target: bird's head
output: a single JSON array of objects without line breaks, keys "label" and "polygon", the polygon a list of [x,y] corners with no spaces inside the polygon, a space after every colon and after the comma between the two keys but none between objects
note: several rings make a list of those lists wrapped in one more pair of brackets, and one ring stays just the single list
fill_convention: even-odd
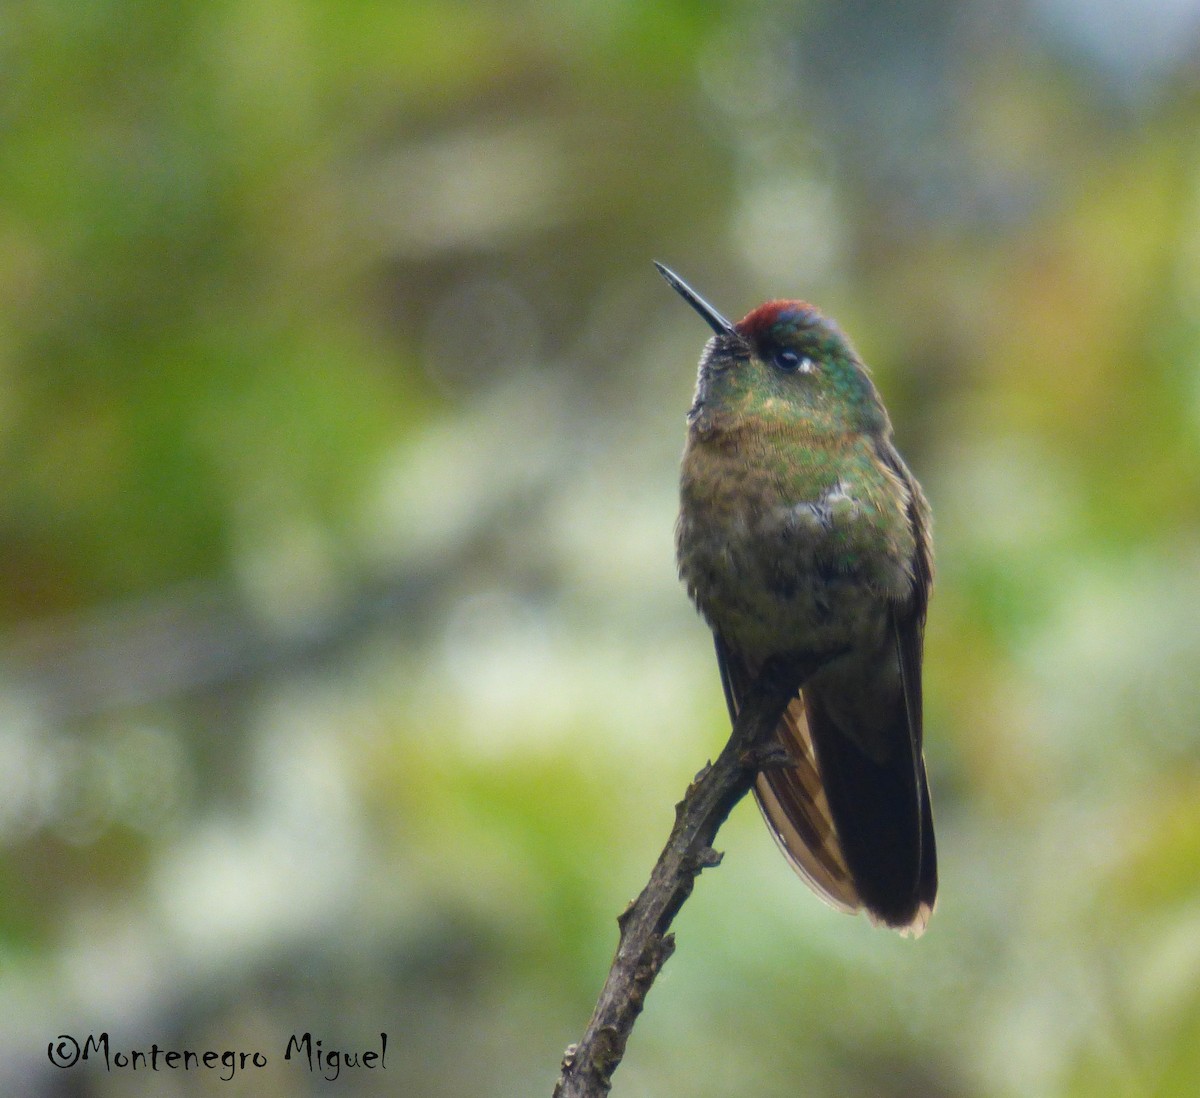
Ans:
[{"label": "bird's head", "polygon": [[771,300],[759,306],[733,325],[663,264],[655,264],[663,276],[715,332],[702,353],[696,396],[689,418],[694,423],[757,418],[769,422],[799,422],[810,432],[881,432],[888,428],[887,415],[864,365],[837,325],[809,303],[795,300]]}]

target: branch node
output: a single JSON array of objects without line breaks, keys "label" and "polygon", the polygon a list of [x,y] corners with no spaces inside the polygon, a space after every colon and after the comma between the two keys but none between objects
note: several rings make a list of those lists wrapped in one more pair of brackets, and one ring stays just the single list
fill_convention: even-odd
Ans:
[{"label": "branch node", "polygon": [[645,994],[666,961],[673,954],[675,947],[674,935],[669,933],[665,935],[654,935],[647,944],[639,963],[634,970],[633,977],[635,992],[633,1003],[635,1009],[640,1010]]},{"label": "branch node", "polygon": [[676,824],[678,825],[683,818],[699,787],[709,775],[714,767],[710,760],[697,773],[688,787],[682,800],[676,803],[675,810]]},{"label": "branch node", "polygon": [[703,846],[687,858],[687,867],[693,876],[708,868],[713,868],[719,865],[723,858],[723,854],[709,846]]},{"label": "branch node", "polygon": [[771,769],[782,769],[793,768],[799,764],[794,756],[783,744],[773,741],[750,749],[743,756],[743,760],[749,769],[759,771]]}]

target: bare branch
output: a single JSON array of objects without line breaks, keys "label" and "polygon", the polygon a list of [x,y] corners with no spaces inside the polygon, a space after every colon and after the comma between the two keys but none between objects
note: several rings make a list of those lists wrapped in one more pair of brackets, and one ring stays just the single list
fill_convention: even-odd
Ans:
[{"label": "bare branch", "polygon": [[675,948],[674,936],[668,932],[672,921],[691,892],[699,871],[719,864],[721,857],[712,847],[717,832],[733,808],[751,788],[760,769],[781,764],[780,749],[772,734],[789,700],[823,660],[814,660],[801,664],[772,664],[762,673],[739,712],[730,737],[716,761],[703,769],[676,808],[676,822],[644,890],[619,918],[620,941],[597,1005],[581,1041],[567,1048],[553,1098],[602,1098],[610,1092],[612,1074],[622,1059],[630,1033],[654,979]]}]

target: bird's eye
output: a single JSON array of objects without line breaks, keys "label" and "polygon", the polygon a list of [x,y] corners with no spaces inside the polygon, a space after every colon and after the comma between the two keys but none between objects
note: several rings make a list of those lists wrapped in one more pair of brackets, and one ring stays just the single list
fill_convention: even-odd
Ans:
[{"label": "bird's eye", "polygon": [[782,348],[774,352],[773,361],[775,366],[783,372],[788,373],[798,372],[803,373],[811,373],[814,367],[811,359],[790,348]]}]

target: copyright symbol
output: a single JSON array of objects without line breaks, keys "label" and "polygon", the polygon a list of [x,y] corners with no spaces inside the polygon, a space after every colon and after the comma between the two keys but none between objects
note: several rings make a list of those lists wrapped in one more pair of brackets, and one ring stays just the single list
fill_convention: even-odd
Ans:
[{"label": "copyright symbol", "polygon": [[48,1045],[47,1053],[49,1061],[55,1066],[63,1069],[72,1067],[78,1062],[81,1052],[78,1041],[72,1035],[58,1035],[57,1041],[51,1041]]}]

